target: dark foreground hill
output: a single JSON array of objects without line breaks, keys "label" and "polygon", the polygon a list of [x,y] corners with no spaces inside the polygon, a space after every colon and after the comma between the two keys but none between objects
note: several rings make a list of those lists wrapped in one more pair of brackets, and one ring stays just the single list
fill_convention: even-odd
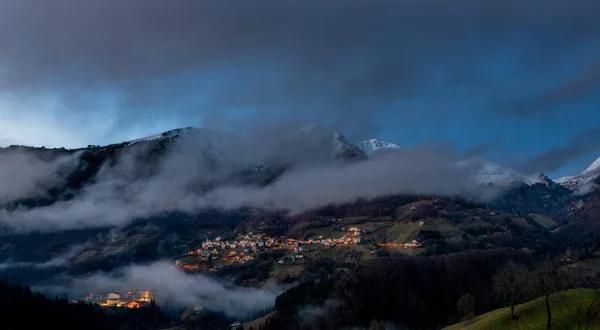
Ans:
[{"label": "dark foreground hill", "polygon": [[468,293],[476,300],[477,311],[481,312],[500,307],[499,302],[492,296],[492,279],[495,273],[510,261],[532,262],[531,257],[519,251],[504,249],[483,251],[472,251],[435,257],[416,257],[378,258],[360,264],[349,272],[336,271],[336,266],[322,262],[315,266],[311,276],[307,275],[307,279],[311,279],[300,286],[289,290],[277,298],[276,305],[277,311],[267,323],[267,329],[279,329],[292,327],[298,325],[302,329],[334,329],[352,326],[368,327],[372,319],[384,320],[409,329],[433,329],[456,322],[460,319],[456,307],[456,302],[463,294]]},{"label": "dark foreground hill", "polygon": [[[575,289],[558,293],[554,299],[555,303],[552,309],[553,320],[552,321],[554,329],[598,329],[600,326],[600,304],[598,292],[590,289]],[[512,319],[510,315],[510,308],[503,308],[492,311],[465,322],[458,323],[445,329],[446,330],[473,330],[484,329],[491,330],[520,329],[525,330],[546,329],[546,311],[543,299],[539,298],[517,306],[516,305],[515,311],[519,317],[518,319]]]}]

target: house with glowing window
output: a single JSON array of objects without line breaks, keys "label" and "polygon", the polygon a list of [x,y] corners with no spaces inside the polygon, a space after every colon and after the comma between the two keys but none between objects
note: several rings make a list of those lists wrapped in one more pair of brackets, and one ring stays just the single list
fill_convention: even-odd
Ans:
[{"label": "house with glowing window", "polygon": [[138,308],[142,307],[143,302],[139,301],[131,301],[124,303],[124,305],[123,306],[127,308]]}]

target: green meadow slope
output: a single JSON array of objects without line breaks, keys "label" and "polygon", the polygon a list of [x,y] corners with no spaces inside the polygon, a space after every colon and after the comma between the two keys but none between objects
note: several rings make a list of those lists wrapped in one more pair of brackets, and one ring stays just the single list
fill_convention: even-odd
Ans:
[{"label": "green meadow slope", "polygon": [[[551,305],[552,317],[552,328],[557,330],[568,329],[600,329],[600,303],[596,298],[595,290],[587,289],[575,289],[573,290],[567,290],[553,296]],[[510,307],[495,310],[479,316],[469,321],[459,323],[446,328],[448,330],[455,330],[466,329],[471,330],[496,329],[501,330],[510,329],[529,330],[546,329],[547,316],[544,301],[541,297],[532,301],[519,305],[515,307],[515,314],[519,316],[517,320],[512,320],[510,316]]]}]

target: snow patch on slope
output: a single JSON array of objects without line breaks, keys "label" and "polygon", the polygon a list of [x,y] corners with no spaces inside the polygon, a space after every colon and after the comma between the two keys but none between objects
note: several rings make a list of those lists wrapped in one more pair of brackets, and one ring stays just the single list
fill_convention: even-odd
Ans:
[{"label": "snow patch on slope", "polygon": [[357,146],[351,142],[347,140],[345,136],[338,132],[333,132],[332,151],[332,158],[354,158],[356,157],[361,158],[367,155]]},{"label": "snow patch on slope", "polygon": [[578,192],[585,191],[589,191],[589,186],[593,186],[593,181],[600,176],[600,158],[599,158],[591,164],[586,170],[579,174],[572,176],[566,176],[555,180],[557,183],[567,188]]},{"label": "snow patch on slope", "polygon": [[401,147],[393,143],[388,142],[379,140],[377,139],[370,139],[368,140],[362,141],[359,146],[363,152],[364,152],[368,155],[370,155],[374,153],[379,150],[393,149],[397,149],[401,148]]},{"label": "snow patch on slope", "polygon": [[589,174],[598,174],[599,171],[600,173],[600,158],[599,158],[593,162],[582,174],[586,175]]},{"label": "snow patch on slope", "polygon": [[492,184],[498,186],[508,186],[516,182],[521,182],[530,185],[541,183],[549,184],[542,178],[546,177],[542,175],[534,176],[523,176],[511,169],[503,167],[491,161],[479,157],[476,157],[465,160],[458,161],[456,164],[462,167],[469,166],[475,169],[476,172],[474,178],[476,184],[485,184],[483,185]]},{"label": "snow patch on slope", "polygon": [[574,190],[579,186],[588,183],[590,180],[590,178],[586,176],[578,175],[574,175],[576,176],[566,176],[555,180],[555,182],[568,188]]},{"label": "snow patch on slope", "polygon": [[185,127],[187,128],[182,128],[170,130],[165,132],[156,134],[141,138],[133,140],[127,142],[129,146],[130,145],[140,142],[152,141],[161,140],[165,139],[178,137],[182,132],[190,131],[194,129],[195,128],[189,127]]}]

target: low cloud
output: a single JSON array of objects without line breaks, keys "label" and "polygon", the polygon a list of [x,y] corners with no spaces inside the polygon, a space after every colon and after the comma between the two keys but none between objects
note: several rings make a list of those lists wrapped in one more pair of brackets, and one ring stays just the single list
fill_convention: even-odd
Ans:
[{"label": "low cloud", "polygon": [[[474,193],[473,181],[478,169],[470,166],[456,167],[455,158],[424,149],[400,150],[384,154],[380,157],[357,163],[340,165],[326,165],[298,170],[288,173],[272,184],[263,188],[249,187],[225,187],[217,189],[202,197],[205,204],[227,209],[243,206],[248,206],[273,210],[281,209],[296,213],[313,209],[330,204],[342,204],[362,198],[369,199],[400,193],[413,194],[461,195]],[[183,200],[179,203],[186,208],[195,201]]]},{"label": "low cloud", "polygon": [[23,198],[34,197],[45,197],[49,188],[63,184],[67,173],[77,165],[79,155],[75,154],[67,156],[54,157],[48,160],[45,160],[35,154],[19,151],[12,151],[9,149],[0,150],[0,206],[11,201]]},{"label": "low cloud", "polygon": [[89,186],[71,200],[57,202],[50,206],[12,211],[0,210],[0,222],[18,231],[41,230],[45,231],[127,225],[133,220],[171,211],[194,212],[208,208],[231,210],[248,207],[272,211],[287,211],[293,214],[311,210],[331,204],[343,204],[363,198],[370,199],[395,194],[429,194],[453,196],[481,197],[483,192],[474,180],[481,167],[476,163],[457,166],[457,157],[445,146],[424,146],[413,149],[403,149],[378,155],[366,161],[350,163],[328,162],[299,167],[289,170],[271,184],[264,186],[252,186],[229,183],[207,190],[197,188],[228,176],[232,172],[212,170],[202,164],[203,159],[195,152],[187,153],[176,148],[176,156],[168,155],[150,170],[145,160],[137,158],[134,153],[123,156],[115,167],[106,167],[99,173],[95,184]]},{"label": "low cloud", "polygon": [[176,308],[185,307],[201,306],[206,310],[223,313],[230,317],[243,318],[273,307],[276,296],[282,292],[281,288],[266,286],[260,289],[242,287],[228,284],[204,275],[189,275],[165,260],[146,265],[135,265],[127,266],[109,273],[98,272],[81,278],[64,278],[64,285],[41,287],[36,289],[52,294],[67,292],[70,297],[85,296],[91,292],[98,294],[107,294],[111,292],[124,292],[136,290],[150,290],[155,292],[157,303]]},{"label": "low cloud", "polygon": [[596,184],[592,182],[585,184],[580,187],[575,191],[575,195],[582,196],[588,195],[589,194],[593,192],[598,190],[599,186]]}]

